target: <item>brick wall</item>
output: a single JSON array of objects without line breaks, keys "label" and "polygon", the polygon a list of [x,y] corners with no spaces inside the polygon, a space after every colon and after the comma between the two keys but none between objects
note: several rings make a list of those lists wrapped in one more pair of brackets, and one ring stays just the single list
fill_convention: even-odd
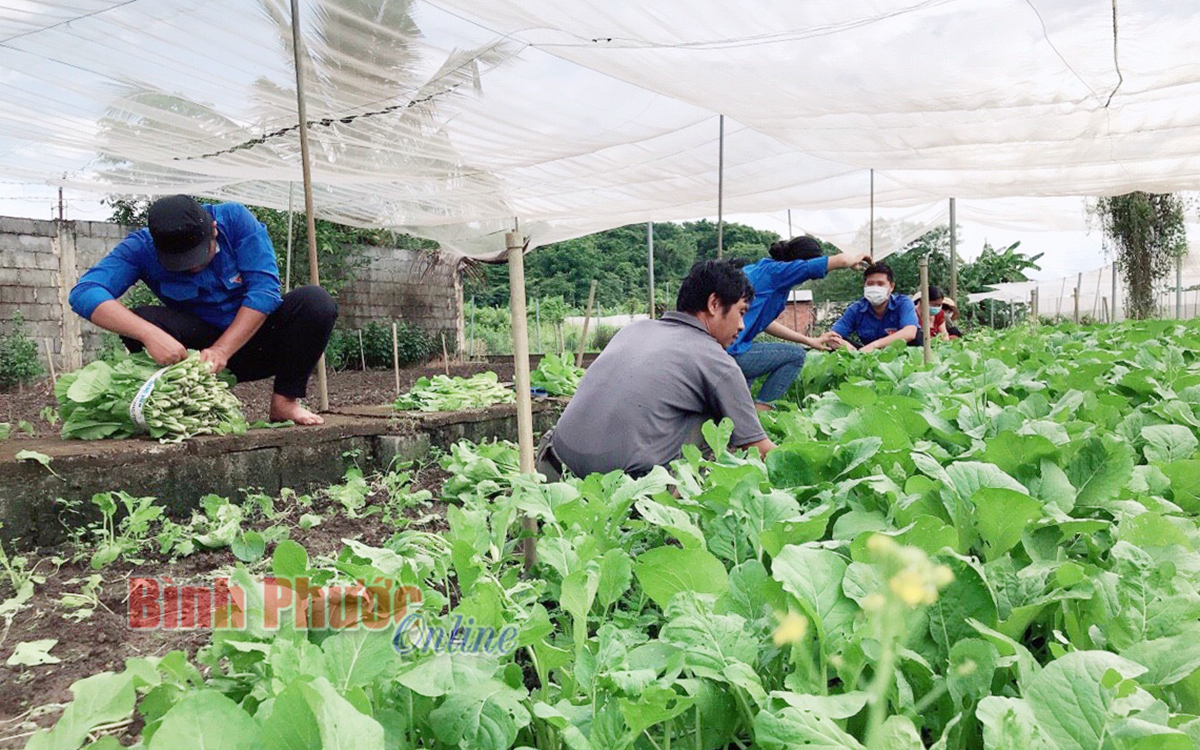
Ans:
[{"label": "brick wall", "polygon": [[787,303],[784,310],[775,320],[781,324],[799,333],[806,335],[811,335],[815,319],[813,306],[812,302],[791,302]]},{"label": "brick wall", "polygon": [[[44,352],[44,339],[51,339],[57,367],[64,371],[76,368],[91,360],[101,345],[103,331],[70,311],[66,296],[79,277],[128,235],[128,228],[101,222],[54,221],[0,217],[0,332],[8,332],[13,315],[19,310],[26,321],[26,331]],[[358,326],[370,320],[398,318],[437,333],[445,331],[449,347],[460,345],[463,330],[461,288],[455,262],[443,256],[423,256],[414,251],[388,248],[370,248],[371,265],[363,271],[362,278],[339,295],[340,326]]]}]

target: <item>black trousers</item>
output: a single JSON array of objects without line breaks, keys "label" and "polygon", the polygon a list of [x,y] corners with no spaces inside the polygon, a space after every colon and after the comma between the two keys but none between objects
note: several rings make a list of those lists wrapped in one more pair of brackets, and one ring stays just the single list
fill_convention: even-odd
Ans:
[{"label": "black trousers", "polygon": [[[251,381],[275,377],[274,392],[290,398],[302,398],[305,394],[309,377],[328,342],[337,316],[337,305],[328,292],[317,286],[304,286],[285,294],[281,306],[270,315],[258,331],[228,362],[228,369],[241,381]],[[167,332],[187,348],[200,350],[212,346],[225,331],[193,315],[161,306],[143,306],[133,309],[134,313]],[[139,340],[122,337],[125,346],[133,353],[145,348]]]}]

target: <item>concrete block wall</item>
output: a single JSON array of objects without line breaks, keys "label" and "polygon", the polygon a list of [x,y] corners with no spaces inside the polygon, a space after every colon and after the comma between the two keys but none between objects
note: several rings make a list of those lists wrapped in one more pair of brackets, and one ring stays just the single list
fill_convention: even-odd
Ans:
[{"label": "concrete block wall", "polygon": [[343,288],[339,296],[339,327],[359,328],[373,321],[399,320],[421,328],[438,336],[445,332],[448,347],[460,350],[464,333],[462,287],[456,261],[448,256],[405,249],[372,247],[368,249],[369,265],[355,282]]},{"label": "concrete block wall", "polygon": [[[45,339],[50,339],[59,371],[72,370],[91,360],[102,345],[104,331],[72,313],[66,297],[80,276],[127,236],[130,229],[116,224],[80,221],[52,221],[0,216],[0,333],[7,333],[17,310],[24,316],[26,333],[35,339],[44,357]],[[339,294],[340,326],[357,327],[370,321],[397,318],[435,333],[446,332],[448,346],[460,347],[463,333],[461,286],[456,262],[445,256],[432,256],[405,249],[372,247],[368,250],[370,262],[358,281]]]}]

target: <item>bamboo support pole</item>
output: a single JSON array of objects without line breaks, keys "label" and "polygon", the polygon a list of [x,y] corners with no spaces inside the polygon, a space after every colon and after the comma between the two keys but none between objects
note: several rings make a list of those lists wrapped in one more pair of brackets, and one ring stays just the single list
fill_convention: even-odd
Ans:
[{"label": "bamboo support pole", "polygon": [[[320,281],[316,240],[315,220],[310,153],[308,139],[308,127],[304,73],[304,50],[299,21],[299,0],[291,0],[291,15],[296,87],[303,183],[305,201],[308,254],[310,269],[310,283],[315,286],[320,286]],[[325,359],[323,352],[316,365],[320,410],[326,412],[329,408],[328,383]]]},{"label": "bamboo support pole", "polygon": [[397,324],[393,320],[392,325],[392,337],[393,363],[395,386],[395,391],[398,399],[401,394],[400,379],[398,357],[398,337]]},{"label": "bamboo support pole", "polygon": [[929,268],[928,255],[923,255],[920,260],[921,308],[921,329],[923,341],[923,356],[924,364],[928,365],[931,361],[932,356],[931,347],[932,338],[929,302]]},{"label": "bamboo support pole", "polygon": [[591,281],[582,330],[575,363],[577,367],[581,367],[583,362],[590,320],[595,300],[596,282],[594,279]]},{"label": "bamboo support pole", "polygon": [[[527,322],[527,308],[525,292],[524,245],[518,232],[511,232],[506,234],[510,290],[510,302],[514,360],[514,385],[516,396],[520,471],[524,474],[535,473],[535,464],[532,415],[532,401]],[[536,563],[536,519],[525,517],[522,522],[527,535],[523,541],[524,563],[527,571]]]},{"label": "bamboo support pole", "polygon": [[51,378],[52,386],[56,386],[57,378],[53,355],[53,346],[52,339],[48,337],[44,339],[44,341],[49,371]]}]

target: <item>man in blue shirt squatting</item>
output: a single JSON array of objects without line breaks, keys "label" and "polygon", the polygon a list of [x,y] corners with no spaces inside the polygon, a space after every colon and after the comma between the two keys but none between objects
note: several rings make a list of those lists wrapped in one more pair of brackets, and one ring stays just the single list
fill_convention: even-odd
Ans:
[{"label": "man in blue shirt squatting", "polygon": [[[910,297],[903,294],[896,294],[893,270],[885,262],[871,264],[864,272],[864,297],[849,306],[841,317],[830,329],[838,335],[837,345],[862,352],[866,352],[881,349],[896,341],[903,341],[907,343],[919,342],[920,328],[915,306]],[[861,346],[856,347],[848,339],[853,335],[857,336]]]},{"label": "man in blue shirt squatting", "polygon": [[829,270],[855,267],[872,261],[868,254],[839,254],[827,257],[823,255],[820,243],[810,235],[773,243],[769,250],[770,257],[743,268],[756,293],[744,318],[745,327],[728,349],[749,383],[763,375],[767,376],[756,399],[756,408],[761,411],[771,408],[770,403],[783,396],[800,371],[805,360],[805,350],[800,347],[778,342],[755,342],[754,337],[763,332],[778,338],[820,350],[835,348],[838,344],[839,335],[830,331],[818,337],[810,337],[793,330],[776,321],[786,306],[787,296],[792,288],[807,280],[824,278]]},{"label": "man in blue shirt squatting", "polygon": [[[186,359],[188,349],[196,349],[216,374],[227,367],[241,382],[275,377],[269,415],[272,421],[290,420],[299,425],[321,425],[325,420],[300,405],[310,375],[329,340],[337,314],[336,302],[319,286],[300,287],[281,297],[277,260],[266,229],[242,204],[230,203],[202,206],[187,195],[159,198],[149,208],[147,228],[133,232],[81,278],[68,296],[73,311],[100,327],[119,334],[129,351],[145,351],[163,367]],[[140,279],[164,304],[128,309],[116,300]]]}]

